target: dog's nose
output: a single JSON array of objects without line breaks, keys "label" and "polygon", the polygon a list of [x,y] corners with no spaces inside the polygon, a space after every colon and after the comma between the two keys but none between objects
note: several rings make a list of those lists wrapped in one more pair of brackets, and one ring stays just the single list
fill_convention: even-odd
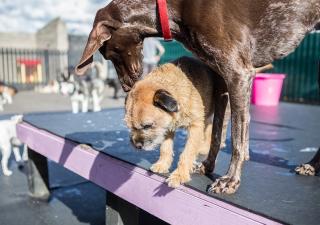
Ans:
[{"label": "dog's nose", "polygon": [[135,143],[136,148],[138,149],[142,149],[143,145],[141,142],[136,142],[138,143]]},{"label": "dog's nose", "polygon": [[143,145],[144,144],[140,141],[135,141],[131,136],[130,140],[131,142],[134,146],[135,147],[138,149],[142,149]]}]

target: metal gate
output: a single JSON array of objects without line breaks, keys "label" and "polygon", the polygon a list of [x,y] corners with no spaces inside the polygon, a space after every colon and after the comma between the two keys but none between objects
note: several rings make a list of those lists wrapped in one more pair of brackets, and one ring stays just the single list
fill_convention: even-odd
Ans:
[{"label": "metal gate", "polygon": [[30,89],[37,85],[47,84],[51,80],[56,79],[57,75],[61,73],[68,66],[67,57],[67,53],[59,51],[51,50],[28,50],[18,49],[4,48],[0,48],[0,81],[16,86],[19,89]]}]

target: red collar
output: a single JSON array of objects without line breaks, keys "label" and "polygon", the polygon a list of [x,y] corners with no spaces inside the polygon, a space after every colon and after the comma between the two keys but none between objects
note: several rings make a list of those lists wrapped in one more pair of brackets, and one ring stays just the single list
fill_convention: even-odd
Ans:
[{"label": "red collar", "polygon": [[171,41],[173,40],[170,28],[169,21],[168,13],[167,2],[166,0],[157,0],[158,7],[159,11],[160,22],[163,35],[165,41]]}]

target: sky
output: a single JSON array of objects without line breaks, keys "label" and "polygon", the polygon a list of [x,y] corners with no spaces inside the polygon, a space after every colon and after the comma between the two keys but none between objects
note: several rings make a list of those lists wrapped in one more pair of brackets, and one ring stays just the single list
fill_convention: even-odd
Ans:
[{"label": "sky", "polygon": [[0,0],[0,32],[34,32],[43,26],[51,20],[58,17],[62,18],[66,23],[69,33],[78,34],[88,34],[91,30],[94,17],[97,10],[107,5],[111,0]]}]

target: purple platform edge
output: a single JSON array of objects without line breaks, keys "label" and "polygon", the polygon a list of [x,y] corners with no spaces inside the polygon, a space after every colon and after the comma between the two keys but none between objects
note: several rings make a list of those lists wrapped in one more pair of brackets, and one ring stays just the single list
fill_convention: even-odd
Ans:
[{"label": "purple platform edge", "polygon": [[98,185],[157,217],[171,224],[182,224],[191,225],[198,224],[205,225],[220,224],[224,225],[235,224],[280,224],[280,223],[234,206],[182,185],[177,189],[169,188],[165,183],[165,178],[140,168],[98,152],[88,146],[78,144],[55,135],[44,130],[39,129],[27,123],[24,122],[17,125],[17,137],[32,149],[40,154]]}]

